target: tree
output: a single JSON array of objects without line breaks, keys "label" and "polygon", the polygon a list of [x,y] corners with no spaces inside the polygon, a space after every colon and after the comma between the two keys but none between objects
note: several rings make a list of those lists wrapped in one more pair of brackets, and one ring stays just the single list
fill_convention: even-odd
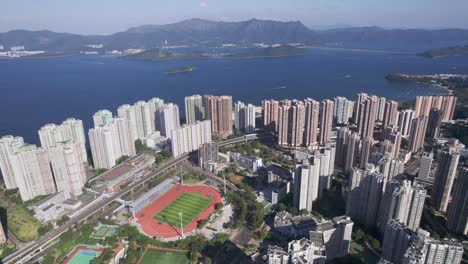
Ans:
[{"label": "tree", "polygon": [[66,215],[62,216],[57,222],[57,225],[60,226],[64,224],[65,223],[71,219],[67,216]]},{"label": "tree", "polygon": [[129,158],[129,156],[125,155],[124,155],[120,157],[115,161],[116,165],[120,165],[121,163]]}]

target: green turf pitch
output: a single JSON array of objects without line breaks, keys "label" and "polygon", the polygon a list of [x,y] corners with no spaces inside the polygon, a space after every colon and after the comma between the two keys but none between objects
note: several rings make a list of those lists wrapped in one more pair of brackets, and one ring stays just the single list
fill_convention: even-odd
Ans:
[{"label": "green turf pitch", "polygon": [[185,264],[189,263],[189,259],[188,258],[187,253],[175,252],[171,252],[160,250],[153,249],[149,248],[145,253],[141,260],[140,264],[151,264],[155,263],[162,264]]},{"label": "green turf pitch", "polygon": [[183,212],[183,219],[182,224],[184,228],[189,224],[202,212],[212,203],[212,199],[198,194],[190,193],[186,192],[180,196],[161,211],[156,214],[153,218],[159,221],[178,227],[180,227],[180,221],[179,212]]}]

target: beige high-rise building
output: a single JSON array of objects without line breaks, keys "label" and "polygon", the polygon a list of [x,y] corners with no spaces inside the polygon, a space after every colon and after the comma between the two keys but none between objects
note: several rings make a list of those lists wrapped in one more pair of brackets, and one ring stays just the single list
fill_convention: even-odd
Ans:
[{"label": "beige high-rise building", "polygon": [[185,104],[186,122],[188,125],[197,123],[195,122],[204,120],[205,112],[203,104],[203,97],[200,95],[191,95],[193,96],[189,96],[185,97]]},{"label": "beige high-rise building", "polygon": [[392,101],[387,101],[385,104],[385,108],[383,117],[382,128],[385,128],[391,126],[395,126],[397,125],[398,111],[398,103],[395,101],[394,101],[390,100]]},{"label": "beige high-rise building", "polygon": [[25,145],[24,139],[21,137],[16,137],[9,135],[0,138],[0,167],[7,190],[8,189],[12,189],[17,188],[17,184],[16,184],[12,161],[10,156],[18,151],[21,147]]},{"label": "beige high-rise building", "polygon": [[386,103],[386,98],[384,97],[377,97],[378,103],[377,110],[376,121],[380,121],[379,122],[383,121],[385,109]]},{"label": "beige high-rise building", "polygon": [[11,157],[11,162],[15,181],[20,193],[20,195],[23,201],[28,201],[38,196],[50,194],[56,192],[53,176],[50,167],[50,163],[48,151],[42,148],[38,148],[34,145],[27,144],[19,148]]},{"label": "beige high-rise building", "polygon": [[278,122],[279,102],[277,101],[272,99],[270,100],[266,100],[262,101],[262,112],[263,116],[264,126],[265,129],[270,131],[277,132],[278,130]]},{"label": "beige high-rise building", "polygon": [[232,96],[213,96],[205,96],[205,117],[207,120],[211,120],[211,124],[212,134],[220,136],[223,138],[226,138],[233,133],[232,110]]},{"label": "beige high-rise building", "polygon": [[368,94],[364,93],[358,93],[357,95],[357,99],[354,108],[354,123],[357,124],[359,123],[359,116],[361,104],[362,103],[366,101],[368,97]]},{"label": "beige high-rise building", "polygon": [[373,96],[369,97],[361,103],[359,107],[358,120],[358,131],[361,137],[365,138],[366,137],[373,137],[375,126],[375,121],[377,118],[379,101],[379,97]]},{"label": "beige high-rise building", "polygon": [[423,147],[424,146],[424,142],[427,126],[427,122],[428,118],[425,116],[420,116],[416,118],[412,120],[412,121],[409,138],[409,150],[412,152],[416,152],[420,151]]},{"label": "beige high-rise building", "polygon": [[51,164],[56,184],[57,190],[59,192],[63,191],[66,198],[76,197],[82,194],[82,189],[87,180],[84,163],[80,154],[80,147],[78,142],[64,142],[56,144],[56,145],[48,150]]},{"label": "beige high-rise building", "polygon": [[319,102],[309,98],[308,97],[305,101],[305,145],[308,146],[313,146],[317,144],[318,140],[319,115],[320,113],[320,104]]},{"label": "beige high-rise building", "polygon": [[279,107],[278,116],[278,144],[281,145],[287,145],[288,143],[289,120],[289,113],[290,107],[286,105],[282,105]]},{"label": "beige high-rise building", "polygon": [[358,134],[354,132],[353,131],[349,137],[348,144],[346,149],[345,164],[345,171],[348,173],[352,171],[357,161],[359,146],[360,138]]},{"label": "beige high-rise building", "polygon": [[367,137],[362,139],[361,144],[362,146],[360,156],[360,160],[359,164],[361,169],[365,169],[369,161],[371,155],[373,151],[374,144],[374,140],[373,137]]},{"label": "beige high-rise building", "polygon": [[322,145],[323,144],[330,141],[331,137],[333,122],[334,102],[330,100],[326,99],[328,100],[323,100],[321,104],[320,119],[320,130],[319,141]]},{"label": "beige high-rise building", "polygon": [[42,147],[47,149],[55,147],[58,143],[65,142],[75,142],[79,144],[81,156],[81,160],[85,163],[87,163],[88,159],[86,151],[86,142],[83,125],[82,121],[74,118],[69,118],[60,125],[50,124],[45,125],[38,131],[41,144]]},{"label": "beige high-rise building", "polygon": [[435,175],[434,188],[433,187],[432,202],[435,209],[442,212],[446,212],[447,210],[450,197],[455,177],[460,155],[459,153],[460,147],[458,140],[453,140],[450,145],[446,147],[438,153],[437,161],[438,165]]},{"label": "beige high-rise building", "polygon": [[454,115],[457,99],[457,97],[453,96],[417,96],[415,104],[415,116],[417,117],[422,115],[428,117],[431,109],[436,108],[442,112],[442,121],[452,120]]},{"label": "beige high-rise building", "polygon": [[288,142],[291,147],[298,147],[302,145],[304,137],[303,138],[304,133],[305,113],[305,108],[303,102],[297,100],[290,109],[289,118],[289,133],[288,133],[290,138]]}]

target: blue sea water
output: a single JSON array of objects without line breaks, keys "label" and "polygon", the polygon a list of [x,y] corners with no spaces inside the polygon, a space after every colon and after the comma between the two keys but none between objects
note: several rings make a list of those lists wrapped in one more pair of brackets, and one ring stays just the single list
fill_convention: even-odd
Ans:
[{"label": "blue sea water", "polygon": [[[0,60],[0,136],[8,134],[24,137],[27,142],[38,143],[37,130],[46,123],[59,123],[70,116],[84,120],[86,131],[92,124],[92,114],[100,109],[108,109],[116,113],[116,109],[119,105],[157,97],[178,104],[183,115],[183,97],[192,94],[231,94],[235,100],[258,104],[265,98],[283,99],[282,98],[301,99],[308,97],[320,99],[344,96],[354,100],[357,92],[365,92],[382,96],[400,101],[411,99],[418,95],[445,93],[441,88],[418,84],[389,82],[383,77],[390,73],[426,74],[437,73],[468,73],[468,59],[462,57],[429,59],[406,54],[399,54],[311,49],[308,55],[296,57],[246,59],[213,59],[182,61],[132,61],[100,56],[75,56],[55,58],[38,58],[6,59]],[[171,68],[187,66],[192,64],[196,69],[188,73],[167,75],[166,71]]]}]

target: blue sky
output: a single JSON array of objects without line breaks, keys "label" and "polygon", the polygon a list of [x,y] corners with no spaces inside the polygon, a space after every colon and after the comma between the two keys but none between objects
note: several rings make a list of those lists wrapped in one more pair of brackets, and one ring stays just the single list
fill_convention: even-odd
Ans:
[{"label": "blue sky", "polygon": [[380,26],[390,28],[446,28],[451,27],[468,28],[468,0],[289,0],[168,0],[164,1],[158,0],[0,0],[0,32],[16,29],[49,29],[55,31],[88,34],[107,34],[124,30],[130,27],[145,24],[165,24],[196,17],[215,20],[238,21],[253,18],[279,20],[283,21],[298,20],[310,27],[316,27],[341,25],[364,26]]}]

